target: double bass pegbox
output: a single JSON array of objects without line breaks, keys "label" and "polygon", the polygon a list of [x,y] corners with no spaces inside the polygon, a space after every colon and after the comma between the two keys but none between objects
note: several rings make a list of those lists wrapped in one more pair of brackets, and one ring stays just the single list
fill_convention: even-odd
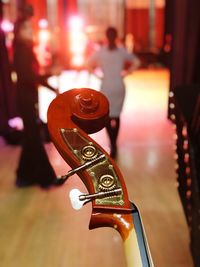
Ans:
[{"label": "double bass pegbox", "polygon": [[81,133],[78,129],[62,129],[61,132],[62,137],[66,145],[73,155],[78,161],[80,165],[74,169],[73,169],[67,174],[58,178],[66,180],[67,178],[75,173],[79,173],[79,175],[81,171],[86,171],[90,177],[93,183],[94,189],[94,195],[102,192],[106,194],[101,194],[101,197],[91,198],[94,199],[96,204],[101,206],[108,205],[113,206],[117,203],[123,206],[124,202],[124,196],[122,191],[118,194],[109,193],[117,188],[121,188],[121,184],[116,172],[114,168],[111,167],[112,165],[109,158],[98,149],[93,142],[92,142],[84,136]]}]

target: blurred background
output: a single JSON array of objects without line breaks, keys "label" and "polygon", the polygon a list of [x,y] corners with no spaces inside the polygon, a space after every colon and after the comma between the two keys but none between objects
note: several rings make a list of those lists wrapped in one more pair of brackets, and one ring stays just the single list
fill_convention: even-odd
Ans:
[{"label": "blurred background", "polygon": [[[119,155],[116,161],[125,177],[130,197],[140,207],[155,264],[160,267],[200,267],[200,261],[200,140],[200,23],[199,0],[26,0],[0,0],[0,7],[0,217],[0,267],[32,267],[46,266],[50,267],[65,266],[71,267],[126,266],[120,239],[117,234],[107,230],[98,229],[90,233],[87,228],[91,206],[86,207],[78,214],[72,210],[66,199],[66,192],[74,186],[85,189],[78,177],[71,178],[63,188],[46,191],[37,188],[17,189],[14,184],[15,172],[20,151],[20,143],[22,123],[17,113],[15,103],[15,90],[16,76],[12,66],[13,54],[14,22],[22,16],[31,17],[36,54],[40,67],[41,74],[53,69],[55,73],[47,81],[61,93],[71,88],[90,87],[99,90],[100,82],[95,76],[89,75],[85,67],[86,58],[104,43],[104,31],[109,26],[117,27],[120,43],[131,53],[135,53],[141,60],[141,68],[125,79],[127,93],[122,114],[122,125],[119,138]],[[43,138],[50,160],[58,175],[65,173],[69,168],[60,157],[44,132]],[[51,101],[56,95],[40,85],[39,92],[39,111],[42,122],[46,124],[46,112]],[[104,148],[109,151],[107,139],[104,130],[93,136]]]},{"label": "blurred background", "polygon": [[[34,34],[35,40],[38,45],[38,55],[41,65],[46,65],[50,64],[54,57],[58,53],[64,67],[67,68],[81,67],[84,61],[84,57],[91,51],[93,45],[100,44],[104,41],[104,33],[107,26],[112,25],[117,28],[121,40],[130,51],[134,51],[140,54],[144,58],[145,64],[154,63],[165,59],[160,57],[162,52],[169,53],[171,44],[171,32],[168,31],[169,25],[165,23],[167,21],[166,6],[165,0],[139,1],[126,1],[120,0],[99,2],[99,1],[80,1],[2,1],[3,16],[2,21],[2,28],[6,35],[6,44],[9,49],[13,36],[12,31],[14,22],[23,13],[29,16],[33,15]],[[77,45],[77,42],[81,42],[81,46]],[[46,54],[43,52],[46,47]]]}]

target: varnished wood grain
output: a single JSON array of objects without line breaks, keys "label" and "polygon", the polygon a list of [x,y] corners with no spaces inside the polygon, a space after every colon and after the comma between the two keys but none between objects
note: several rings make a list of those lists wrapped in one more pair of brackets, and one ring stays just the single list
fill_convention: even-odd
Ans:
[{"label": "varnished wood grain", "polygon": [[[168,72],[164,70],[146,71],[141,70],[126,78],[127,88],[127,97],[122,116],[120,133],[118,143],[119,147],[117,163],[124,176],[128,189],[130,198],[140,209],[150,246],[155,267],[193,267],[189,249],[189,235],[182,208],[177,191],[173,154],[173,130],[171,124],[166,120],[167,105]],[[63,187],[46,191],[36,187],[21,189],[15,188],[15,173],[20,147],[12,147],[4,144],[1,139],[0,148],[0,267],[119,267],[126,267],[123,245],[119,234],[111,228],[102,228],[89,231],[88,226],[92,207],[88,205],[78,212],[73,210],[69,202],[68,194],[71,189],[76,187],[85,192],[86,190],[80,179],[76,176],[70,178]],[[70,169],[60,157],[51,143],[46,146],[51,161],[57,173],[62,175]],[[107,138],[104,130],[94,136],[104,149],[109,150]]]}]

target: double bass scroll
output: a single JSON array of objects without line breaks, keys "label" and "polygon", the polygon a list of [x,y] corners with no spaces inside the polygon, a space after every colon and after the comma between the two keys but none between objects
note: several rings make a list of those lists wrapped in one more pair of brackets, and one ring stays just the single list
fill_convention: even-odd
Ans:
[{"label": "double bass scroll", "polygon": [[136,206],[129,201],[126,185],[122,175],[116,164],[106,151],[88,135],[102,129],[105,125],[109,112],[109,103],[105,96],[99,92],[88,88],[79,88],[70,90],[56,97],[49,106],[47,117],[48,117],[48,127],[52,140],[58,151],[67,163],[71,166],[72,170],[57,179],[63,183],[70,176],[76,172],[85,185],[89,193],[88,195],[79,194],[77,190],[71,197],[74,202],[74,206],[78,208],[90,201],[92,202],[92,212],[89,225],[89,229],[93,229],[99,227],[111,227],[117,230],[120,234],[123,240],[124,244],[127,267],[153,267],[153,264],[144,231],[139,212]]}]

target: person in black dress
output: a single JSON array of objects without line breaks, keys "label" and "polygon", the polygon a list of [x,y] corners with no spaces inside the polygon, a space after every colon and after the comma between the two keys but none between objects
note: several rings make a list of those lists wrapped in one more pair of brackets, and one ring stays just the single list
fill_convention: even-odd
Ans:
[{"label": "person in black dress", "polygon": [[[14,54],[13,59],[13,63],[17,76],[17,102],[18,110],[23,121],[24,129],[23,128],[22,149],[16,173],[17,174],[16,185],[20,187],[37,184],[45,188],[50,186],[54,181],[56,177],[45,150],[41,139],[38,121],[39,120],[38,111],[38,83],[47,86],[47,80],[48,75],[45,76],[39,75],[39,66],[35,55],[33,51],[33,42],[31,21],[28,19],[19,19],[15,24],[14,34],[15,34],[13,45]],[[56,90],[50,87],[51,90]]]}]

